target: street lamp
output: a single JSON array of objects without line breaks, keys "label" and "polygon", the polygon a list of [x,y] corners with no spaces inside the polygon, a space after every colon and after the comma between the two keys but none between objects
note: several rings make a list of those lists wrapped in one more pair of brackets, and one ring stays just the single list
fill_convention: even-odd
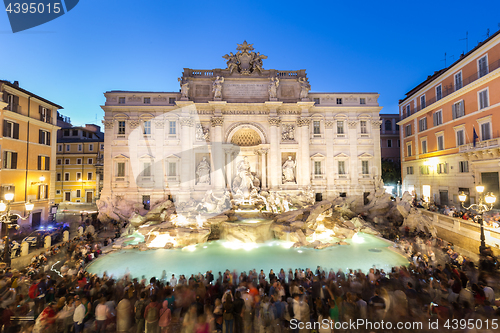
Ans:
[{"label": "street lamp", "polygon": [[[475,216],[476,221],[480,224],[481,232],[480,241],[481,239],[481,244],[479,248],[480,254],[486,249],[485,240],[483,220],[483,215],[484,213],[493,209],[493,205],[496,201],[496,198],[494,194],[490,192],[483,196],[483,193],[485,189],[484,185],[480,184],[476,186],[476,191],[479,195],[479,203],[470,205],[469,207],[465,207],[464,203],[467,199],[467,195],[463,192],[459,195],[459,199],[463,208],[467,210],[472,209],[477,211],[478,215]],[[484,200],[485,203],[483,203],[483,198]]]},{"label": "street lamp", "polygon": [[0,223],[2,223],[2,236],[5,230],[4,257],[4,262],[10,264],[10,241],[9,236],[7,231],[10,226],[12,222],[12,217],[16,216],[22,220],[26,220],[29,216],[35,205],[31,201],[25,202],[25,208],[28,213],[27,217],[24,217],[16,213],[11,213],[11,202],[14,198],[14,193],[9,192],[4,195],[4,199],[5,199],[7,203],[0,201],[0,213],[4,213],[0,217]]}]

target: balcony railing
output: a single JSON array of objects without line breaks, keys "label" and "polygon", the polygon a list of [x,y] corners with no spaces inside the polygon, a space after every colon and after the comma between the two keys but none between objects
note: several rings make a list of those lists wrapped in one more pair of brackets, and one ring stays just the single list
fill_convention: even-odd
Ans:
[{"label": "balcony railing", "polygon": [[5,109],[6,110],[13,111],[11,112],[21,113],[21,106],[16,104],[10,104],[6,106]]},{"label": "balcony railing", "polygon": [[[439,100],[435,97],[425,100],[425,105],[420,105],[415,109],[411,109],[411,115],[433,104],[447,96],[455,92],[472,83],[482,77],[492,72],[500,67],[500,59],[499,59],[489,64],[487,71],[483,72],[481,76],[479,71],[464,79],[462,81],[461,85],[451,85],[442,87],[442,96]],[[403,114],[404,118],[409,117],[406,114],[406,109]]]},{"label": "balcony railing", "polygon": [[459,152],[477,151],[478,150],[490,148],[496,148],[500,147],[500,138],[493,138],[495,139],[486,140],[477,142],[475,148],[472,143],[467,144],[459,146]]}]

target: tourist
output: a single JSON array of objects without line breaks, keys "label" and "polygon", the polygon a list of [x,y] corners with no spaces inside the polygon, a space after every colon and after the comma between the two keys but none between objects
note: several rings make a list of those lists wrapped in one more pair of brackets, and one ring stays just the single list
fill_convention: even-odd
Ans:
[{"label": "tourist", "polygon": [[233,333],[234,313],[233,299],[232,295],[228,290],[225,295],[223,302],[224,303],[223,308],[223,317],[225,325],[224,324],[225,329],[225,333]]},{"label": "tourist", "polygon": [[160,311],[160,314],[159,325],[161,333],[167,333],[167,329],[170,324],[171,320],[171,311],[169,307],[169,301],[165,300],[162,305],[162,307]]},{"label": "tourist", "polygon": [[84,304],[84,299],[81,299],[77,296],[75,299],[75,309],[73,317],[74,327],[74,331],[75,333],[79,333],[83,332],[84,326],[84,320],[86,316],[86,307]]},{"label": "tourist", "polygon": [[151,297],[151,301],[146,307],[144,312],[145,324],[146,329],[145,330],[146,333],[158,333],[159,327],[159,314],[161,306],[157,301],[157,297],[156,295],[152,295]]},{"label": "tourist", "polygon": [[106,301],[105,297],[101,297],[99,303],[95,308],[95,325],[96,333],[98,333],[105,332],[106,328],[106,322],[108,319],[109,314],[109,310],[107,306],[105,305]]},{"label": "tourist", "polygon": [[140,297],[136,302],[134,306],[135,319],[136,323],[136,333],[143,333],[145,329],[145,310],[147,305],[145,300],[146,294],[143,290],[140,294]]},{"label": "tourist", "polygon": [[177,284],[177,279],[176,279],[174,274],[172,274],[172,277],[169,282],[171,287],[174,288],[175,288],[175,287]]}]

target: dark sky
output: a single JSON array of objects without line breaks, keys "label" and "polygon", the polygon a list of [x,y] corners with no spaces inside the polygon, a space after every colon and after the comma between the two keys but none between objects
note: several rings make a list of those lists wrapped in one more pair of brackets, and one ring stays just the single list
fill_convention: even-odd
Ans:
[{"label": "dark sky", "polygon": [[208,1],[172,1],[82,0],[72,11],[52,21],[32,29],[12,34],[6,12],[0,14],[0,79],[18,80],[22,87],[63,106],[62,113],[71,117],[72,123],[77,125],[92,122],[100,123],[103,113],[100,107],[104,102],[103,92],[113,90],[179,91],[177,79],[185,68],[204,69],[225,68],[224,54],[236,51],[236,44],[246,40],[253,44],[256,51],[268,56],[263,67],[287,70],[306,69],[313,92],[378,92],[383,113],[397,113],[398,100],[405,97],[405,93],[445,65],[444,58],[447,53],[447,65],[455,61],[466,48],[465,35],[469,36],[469,50],[486,38],[488,29],[491,34],[500,28],[500,1],[474,2],[460,0],[456,1]]}]

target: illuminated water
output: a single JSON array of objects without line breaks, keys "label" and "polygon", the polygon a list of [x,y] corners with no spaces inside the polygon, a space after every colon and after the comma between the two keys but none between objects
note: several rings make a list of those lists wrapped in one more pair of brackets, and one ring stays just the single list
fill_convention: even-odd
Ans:
[{"label": "illuminated water", "polygon": [[161,249],[144,251],[134,250],[123,250],[106,255],[92,262],[87,268],[89,272],[101,275],[106,271],[108,275],[121,276],[128,272],[133,277],[161,277],[164,269],[168,276],[181,274],[188,275],[211,270],[217,274],[226,270],[247,271],[254,268],[258,270],[263,269],[266,274],[272,269],[277,273],[283,267],[287,272],[289,268],[307,268],[315,269],[317,265],[328,269],[361,269],[366,272],[373,266],[387,270],[394,266],[407,264],[407,260],[402,256],[388,249],[391,244],[371,235],[358,233],[355,238],[346,241],[352,245],[338,246],[321,250],[306,248],[290,248],[291,244],[283,241],[272,241],[260,244],[246,244],[247,248],[241,248],[242,245],[231,244],[221,240],[180,249],[169,250]]}]

